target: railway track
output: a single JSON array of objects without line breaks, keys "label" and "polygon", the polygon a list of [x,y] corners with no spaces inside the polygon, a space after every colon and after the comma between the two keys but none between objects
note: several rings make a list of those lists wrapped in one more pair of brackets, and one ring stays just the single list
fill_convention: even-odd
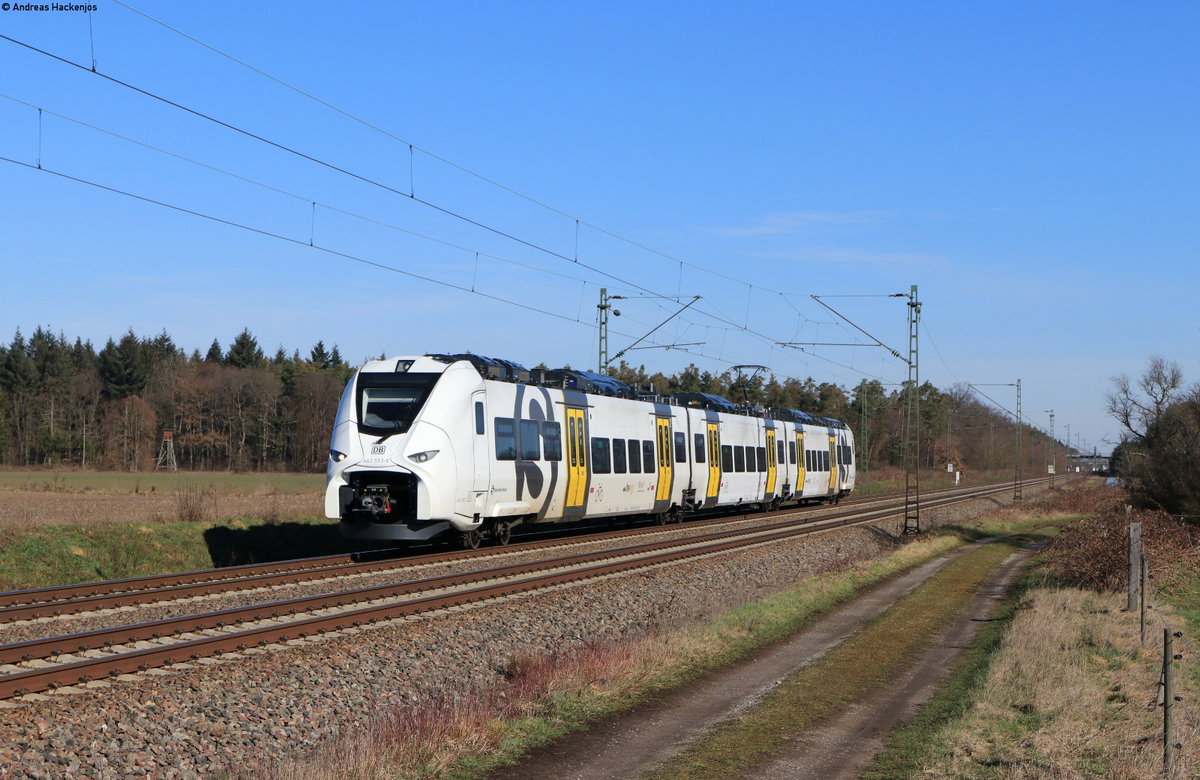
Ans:
[{"label": "railway track", "polygon": [[[540,590],[562,584],[622,573],[774,542],[846,526],[875,522],[895,516],[900,509],[895,504],[875,509],[858,506],[815,518],[804,515],[778,516],[765,525],[715,530],[691,537],[639,543],[606,550],[568,554],[540,561],[515,563],[383,585],[258,604],[0,646],[0,699],[134,673],[157,667],[348,629],[434,610]],[[1012,487],[1007,485],[947,491],[923,503],[932,508],[1006,492]],[[468,559],[480,556],[481,550],[451,555],[425,557]],[[623,536],[650,533],[658,528],[618,532]],[[399,563],[410,566],[416,559],[408,558]],[[562,539],[545,543],[562,546]],[[269,578],[281,572],[259,574]]]},{"label": "railway track", "polygon": [[[397,569],[492,557],[505,548],[491,548],[397,556],[398,550],[380,550],[238,566],[0,593],[0,624],[166,601],[390,571]],[[544,550],[580,543],[581,536],[559,532],[546,539],[525,542],[509,549],[524,551]],[[691,528],[781,516],[778,512],[702,517],[687,522]],[[602,538],[615,539],[656,533],[662,531],[657,525],[606,532]],[[897,499],[893,493],[879,496],[858,497],[843,503],[848,506],[884,505]],[[943,489],[925,494],[932,498],[970,493],[976,487]],[[785,510],[790,514],[810,514],[826,507],[810,507]],[[591,536],[582,540],[593,541],[597,537]]]}]

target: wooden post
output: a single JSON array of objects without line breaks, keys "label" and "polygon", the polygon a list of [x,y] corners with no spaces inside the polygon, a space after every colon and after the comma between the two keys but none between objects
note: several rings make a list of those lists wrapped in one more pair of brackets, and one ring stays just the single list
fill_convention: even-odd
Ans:
[{"label": "wooden post", "polygon": [[1142,553],[1141,522],[1130,522],[1129,527],[1129,579],[1127,603],[1127,611],[1139,610],[1141,585],[1141,557]]},{"label": "wooden post", "polygon": [[1164,741],[1163,754],[1164,777],[1170,778],[1174,770],[1175,749],[1176,745],[1172,742],[1173,726],[1174,693],[1173,650],[1173,639],[1169,629],[1164,628],[1163,634],[1164,638],[1163,663],[1163,737]]}]

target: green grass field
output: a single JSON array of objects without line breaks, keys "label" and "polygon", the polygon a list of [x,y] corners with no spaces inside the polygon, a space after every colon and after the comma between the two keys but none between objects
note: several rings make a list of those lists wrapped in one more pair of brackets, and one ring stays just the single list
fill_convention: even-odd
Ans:
[{"label": "green grass field", "polygon": [[261,472],[245,473],[215,472],[129,472],[62,470],[0,470],[0,490],[20,490],[81,493],[88,492],[123,494],[150,493],[173,493],[184,487],[193,486],[212,489],[224,494],[236,495],[291,494],[318,493],[324,488],[325,479],[324,474],[278,473]]}]

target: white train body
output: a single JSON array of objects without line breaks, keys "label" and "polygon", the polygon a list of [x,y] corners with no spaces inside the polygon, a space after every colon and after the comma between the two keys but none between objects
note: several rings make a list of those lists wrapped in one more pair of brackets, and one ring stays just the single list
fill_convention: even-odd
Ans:
[{"label": "white train body", "polygon": [[608,396],[571,387],[560,376],[560,381],[537,384],[484,378],[488,367],[449,356],[416,356],[368,362],[349,382],[339,405],[331,441],[325,500],[326,517],[341,520],[344,533],[351,538],[421,541],[449,532],[493,531],[497,526],[643,515],[677,518],[697,508],[839,499],[854,489],[855,475],[852,432],[842,423],[792,412],[763,417],[702,407],[693,395],[689,405]]}]

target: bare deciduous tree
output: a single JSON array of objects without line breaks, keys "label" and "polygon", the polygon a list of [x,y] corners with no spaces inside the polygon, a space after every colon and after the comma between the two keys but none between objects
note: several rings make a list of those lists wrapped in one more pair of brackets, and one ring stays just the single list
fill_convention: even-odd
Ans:
[{"label": "bare deciduous tree", "polygon": [[1137,381],[1135,390],[1131,379],[1126,373],[1112,377],[1113,389],[1106,394],[1106,411],[1138,440],[1145,438],[1147,431],[1159,420],[1170,405],[1176,400],[1183,383],[1183,374],[1179,365],[1160,356],[1155,356],[1150,359],[1146,370]]}]

